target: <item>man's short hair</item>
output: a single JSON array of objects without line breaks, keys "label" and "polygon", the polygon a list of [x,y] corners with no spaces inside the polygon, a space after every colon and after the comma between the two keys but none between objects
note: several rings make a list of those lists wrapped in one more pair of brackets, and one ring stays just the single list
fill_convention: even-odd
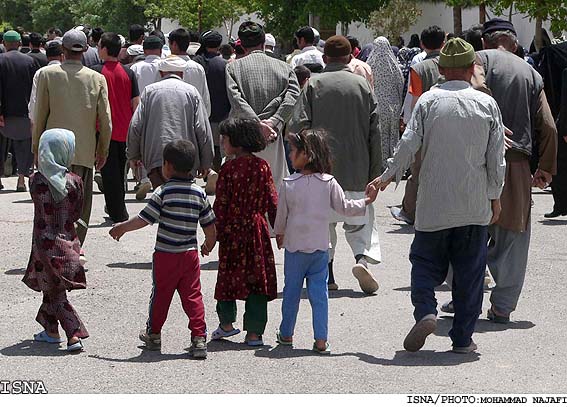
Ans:
[{"label": "man's short hair", "polygon": [[295,38],[299,39],[302,38],[304,39],[306,43],[311,44],[313,44],[315,37],[315,35],[312,28],[308,26],[306,26],[301,28],[295,32]]},{"label": "man's short hair", "polygon": [[350,35],[346,37],[348,40],[351,46],[351,50],[352,49],[354,53],[354,50],[356,48],[360,48],[360,44],[358,39],[355,37]]},{"label": "man's short hair", "polygon": [[169,35],[169,41],[172,41],[176,43],[180,50],[184,52],[188,49],[190,41],[190,34],[186,29],[182,28],[177,29],[172,31]]},{"label": "man's short hair", "polygon": [[195,162],[196,150],[194,144],[187,140],[180,139],[167,143],[163,150],[163,161],[171,164],[176,172],[181,173],[188,173],[192,171]]},{"label": "man's short hair", "polygon": [[56,37],[61,37],[63,36],[63,32],[58,28],[56,27],[52,27],[48,29],[48,34],[50,35],[55,34]]},{"label": "man's short hair", "polygon": [[427,28],[422,31],[420,39],[423,45],[426,49],[433,50],[440,49],[445,41],[445,31],[435,25]]},{"label": "man's short hair", "polygon": [[102,34],[103,36],[104,31],[102,28],[98,27],[95,27],[91,32],[91,39],[94,44],[98,44],[98,42],[100,41]]},{"label": "man's short hair", "polygon": [[196,31],[191,30],[189,33],[190,42],[199,42],[200,38],[200,34]]},{"label": "man's short hair", "polygon": [[21,42],[23,47],[29,47],[30,43],[30,36],[26,34],[25,34],[21,36]]},{"label": "man's short hair", "polygon": [[518,44],[517,36],[510,31],[493,31],[495,32],[485,33],[483,36],[484,43],[486,48],[490,48],[494,49],[502,46],[511,52],[515,51],[515,48],[517,48]]},{"label": "man's short hair", "polygon": [[144,36],[145,31],[143,26],[142,26],[138,24],[134,24],[129,27],[129,39],[131,42],[136,41],[140,39],[140,37]]},{"label": "man's short hair", "polygon": [[479,51],[483,50],[482,37],[482,26],[474,26],[469,29],[463,32],[460,37],[472,45],[475,51]]},{"label": "man's short hair", "polygon": [[36,32],[32,32],[29,36],[31,45],[34,47],[38,47],[41,45],[42,39],[42,35]]},{"label": "man's short hair", "polygon": [[63,53],[63,49],[61,44],[57,41],[49,41],[46,45],[45,49],[46,53],[46,56],[49,58],[61,56]]},{"label": "man's short hair", "polygon": [[157,29],[155,29],[148,35],[152,36],[156,36],[160,38],[162,42],[162,44],[164,44],[166,43],[166,39],[164,34],[161,30]]},{"label": "man's short hair", "polygon": [[117,34],[110,32],[106,32],[102,34],[100,41],[100,48],[106,48],[108,55],[112,57],[116,57],[120,54],[121,46],[121,42],[120,38]]},{"label": "man's short hair", "polygon": [[294,71],[300,84],[304,83],[305,81],[311,77],[311,72],[306,66],[302,65],[299,65],[294,68]]}]

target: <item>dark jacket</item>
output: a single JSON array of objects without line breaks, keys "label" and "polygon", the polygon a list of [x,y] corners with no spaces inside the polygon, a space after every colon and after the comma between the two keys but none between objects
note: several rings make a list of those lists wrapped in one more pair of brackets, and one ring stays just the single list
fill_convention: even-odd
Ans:
[{"label": "dark jacket", "polygon": [[39,68],[39,63],[33,58],[16,50],[12,50],[5,53],[0,54],[0,115],[7,116],[28,117],[28,105],[32,87],[34,74]]},{"label": "dark jacket", "polygon": [[207,81],[211,104],[211,109],[210,122],[217,123],[227,118],[231,109],[227,94],[226,79],[226,69],[227,61],[222,58],[219,54],[210,53],[206,53],[201,55],[197,55],[193,60],[202,65],[204,69]]}]

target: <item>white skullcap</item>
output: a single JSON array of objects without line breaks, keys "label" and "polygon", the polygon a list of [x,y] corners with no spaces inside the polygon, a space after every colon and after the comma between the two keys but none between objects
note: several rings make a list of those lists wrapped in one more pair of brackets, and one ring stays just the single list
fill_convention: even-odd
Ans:
[{"label": "white skullcap", "polygon": [[187,62],[183,59],[177,56],[170,56],[159,61],[158,66],[159,71],[166,72],[184,72],[187,66]]},{"label": "white skullcap", "polygon": [[266,34],[265,35],[265,45],[268,46],[274,47],[276,46],[276,42],[275,38],[272,34],[268,33]]},{"label": "white skullcap", "polygon": [[133,56],[137,56],[144,55],[143,45],[134,44],[127,48],[127,51],[128,55]]}]

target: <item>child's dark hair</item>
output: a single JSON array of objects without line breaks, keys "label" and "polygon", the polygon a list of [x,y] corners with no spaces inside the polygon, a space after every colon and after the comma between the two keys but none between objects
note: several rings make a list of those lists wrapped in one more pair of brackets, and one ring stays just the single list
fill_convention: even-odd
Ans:
[{"label": "child's dark hair", "polygon": [[184,174],[191,172],[194,165],[196,152],[195,147],[191,141],[179,139],[181,140],[170,141],[164,148],[163,153],[163,160],[172,164],[175,171]]},{"label": "child's dark hair", "polygon": [[250,153],[258,152],[263,150],[267,147],[267,143],[260,129],[258,121],[250,119],[236,118],[229,118],[220,123],[219,130],[221,135],[228,137],[231,145],[236,148],[240,147],[244,150]]},{"label": "child's dark hair", "polygon": [[290,134],[288,138],[289,142],[299,151],[304,151],[308,158],[308,162],[305,166],[304,169],[315,172],[326,173],[330,173],[332,168],[331,159],[331,154],[327,139],[326,133],[322,130],[305,129],[296,134]]}]

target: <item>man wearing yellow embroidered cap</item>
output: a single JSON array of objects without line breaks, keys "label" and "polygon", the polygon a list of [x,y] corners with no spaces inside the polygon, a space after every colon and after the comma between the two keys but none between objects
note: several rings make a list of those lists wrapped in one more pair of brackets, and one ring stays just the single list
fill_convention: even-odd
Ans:
[{"label": "man wearing yellow embroidered cap", "polygon": [[449,41],[441,51],[439,61],[440,73],[445,76],[446,82],[423,94],[418,101],[411,119],[397,147],[394,157],[388,160],[388,169],[370,184],[383,190],[394,178],[397,184],[420,148],[422,161],[415,225],[415,237],[410,250],[411,272],[411,296],[416,323],[405,338],[404,347],[407,351],[414,352],[422,348],[426,339],[436,328],[437,303],[434,288],[444,282],[450,263],[454,271],[452,287],[455,316],[449,336],[452,340],[452,351],[459,353],[472,352],[477,348],[471,337],[482,306],[484,273],[487,259],[488,226],[497,221],[500,213],[500,199],[505,175],[504,144],[504,129],[499,108],[494,98],[471,88],[471,79],[474,73],[475,53],[471,45],[458,38]]}]

